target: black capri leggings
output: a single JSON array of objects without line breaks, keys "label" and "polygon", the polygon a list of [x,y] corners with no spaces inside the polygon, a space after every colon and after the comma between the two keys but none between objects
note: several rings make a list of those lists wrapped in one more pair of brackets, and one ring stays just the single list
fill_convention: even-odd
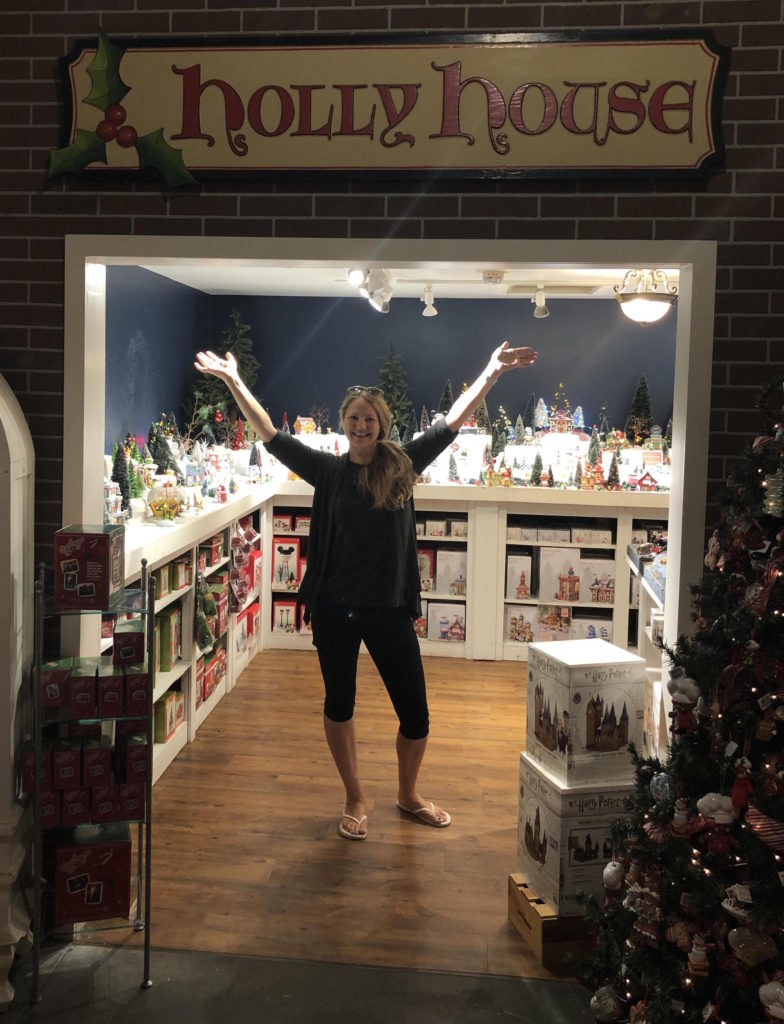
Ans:
[{"label": "black capri leggings", "polygon": [[324,715],[335,722],[349,721],[353,716],[355,702],[357,661],[361,640],[365,644],[381,676],[399,720],[401,735],[410,741],[428,736],[429,722],[425,681],[418,640],[408,611],[403,607],[386,608],[382,607],[356,608],[319,600],[311,613],[313,642],[317,649],[325,688]]}]

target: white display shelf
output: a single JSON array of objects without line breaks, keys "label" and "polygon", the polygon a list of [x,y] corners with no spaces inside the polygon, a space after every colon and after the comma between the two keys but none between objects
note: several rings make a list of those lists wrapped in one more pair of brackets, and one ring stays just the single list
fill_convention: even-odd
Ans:
[{"label": "white display shelf", "polygon": [[657,609],[663,610],[664,604],[660,597],[654,591],[643,575],[640,579],[641,588],[645,590],[650,599]]},{"label": "white display shelf", "polygon": [[187,724],[183,721],[166,743],[155,743],[153,749],[153,784],[157,781],[174,760],[177,755],[185,746],[188,739]]},{"label": "white display shelf", "polygon": [[468,538],[463,536],[446,536],[425,534],[423,535],[417,535],[417,542],[440,543],[448,543],[467,544]]},{"label": "white display shelf", "polygon": [[617,545],[613,544],[594,544],[582,542],[560,541],[528,541],[506,540],[507,547],[545,547],[574,548],[595,551],[603,550],[614,551]]},{"label": "white display shelf", "polygon": [[531,597],[524,599],[516,599],[504,598],[504,604],[523,605],[542,605],[574,608],[583,610],[606,611],[612,612],[616,603],[600,604],[593,602],[575,602],[552,599]]},{"label": "white display shelf", "polygon": [[432,640],[420,638],[419,643],[420,647],[420,651],[423,656],[431,656],[464,658],[466,655],[466,641]]},{"label": "white display shelf", "polygon": [[465,594],[455,594],[447,592],[431,591],[422,591],[421,596],[421,600],[444,602],[460,602],[465,604],[467,599]]},{"label": "white display shelf", "polygon": [[230,614],[234,615],[236,622],[236,617],[246,611],[249,606],[255,601],[259,599],[259,590],[253,590],[249,595],[245,602],[235,611],[232,611]]},{"label": "white display shelf", "polygon": [[156,614],[192,591],[191,585],[186,586],[171,592],[160,599],[156,598],[156,603],[155,608]]},{"label": "white display shelf", "polygon": [[195,716],[195,727],[196,731],[200,727],[217,704],[226,694],[226,681],[225,676],[205,701],[196,709]]},{"label": "white display shelf", "polygon": [[191,660],[178,659],[175,665],[172,669],[165,672],[158,670],[155,676],[155,685],[153,693],[153,703],[156,703],[167,691],[173,685],[178,682],[191,667]]},{"label": "white display shelf", "polygon": [[224,556],[212,565],[204,567],[203,575],[208,578],[222,568],[228,564],[230,560],[230,555]]}]

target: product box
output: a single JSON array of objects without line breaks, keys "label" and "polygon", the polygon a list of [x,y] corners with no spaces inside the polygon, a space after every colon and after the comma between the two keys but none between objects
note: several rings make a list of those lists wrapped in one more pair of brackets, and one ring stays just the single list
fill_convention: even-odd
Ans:
[{"label": "product box", "polygon": [[311,519],[311,515],[296,515],[294,522],[294,532],[302,534],[309,534],[310,530]]},{"label": "product box", "polygon": [[187,588],[192,584],[193,576],[193,569],[190,557],[185,556],[176,559],[169,564],[170,584],[170,589],[172,592]]},{"label": "product box", "polygon": [[420,639],[427,639],[428,634],[427,629],[427,613],[428,601],[424,600],[421,601],[422,613],[413,623],[416,636]]},{"label": "product box", "polygon": [[125,686],[125,714],[129,717],[137,716],[141,718],[147,715],[149,676],[146,663],[124,666]]},{"label": "product box", "polygon": [[577,640],[598,638],[611,643],[613,642],[613,625],[612,618],[597,617],[589,615],[585,616],[574,613],[572,617],[571,635],[570,639]]},{"label": "product box", "polygon": [[581,558],[579,564],[581,599],[584,602],[612,605],[614,601],[615,591],[615,564],[612,558]]},{"label": "product box", "polygon": [[111,740],[107,735],[94,739],[86,739],[83,744],[82,757],[82,786],[91,787],[108,784],[111,780]]},{"label": "product box", "polygon": [[312,622],[309,618],[305,623],[306,607],[301,604],[299,612],[299,634],[312,634]]},{"label": "product box", "polygon": [[62,819],[62,813],[61,790],[42,790],[41,794],[40,809],[41,828],[45,829],[60,827]]},{"label": "product box", "polygon": [[290,533],[293,529],[293,518],[291,515],[279,514],[274,514],[272,520],[272,530],[274,534],[283,533]]},{"label": "product box", "polygon": [[175,729],[185,721],[185,694],[181,691],[175,691]]},{"label": "product box", "polygon": [[171,575],[168,565],[154,570],[152,574],[155,587],[155,596],[156,600],[160,600],[171,593]]},{"label": "product box", "polygon": [[99,664],[102,659],[98,657],[75,657],[69,682],[69,716],[75,719],[94,718],[96,714],[96,680]]},{"label": "product box", "polygon": [[506,574],[505,597],[509,599],[524,599],[531,597],[531,583],[532,559],[530,555],[522,554],[508,554],[506,562]]},{"label": "product box", "polygon": [[552,543],[567,543],[571,542],[571,529],[567,526],[548,526],[537,529],[537,539],[539,542]]},{"label": "product box", "polygon": [[626,781],[633,778],[632,762],[627,748],[630,743],[641,746],[644,709],[645,660],[601,639],[549,642],[537,641],[528,647],[526,750],[530,759],[562,785]]},{"label": "product box", "polygon": [[544,601],[554,601],[559,600],[576,602],[580,600],[579,551],[573,548],[557,547],[542,547],[539,553],[539,579],[537,596]]},{"label": "product box", "polygon": [[251,658],[254,655],[258,648],[260,636],[260,606],[257,599],[249,605],[246,611],[246,619],[248,631],[248,647]]},{"label": "product box", "polygon": [[640,600],[640,580],[638,576],[632,573],[630,577],[630,581],[629,604],[630,608],[639,608]]},{"label": "product box", "polygon": [[156,616],[156,622],[160,622],[160,671],[170,671],[175,665],[180,655],[181,645],[181,634],[182,616],[181,607],[179,603],[165,609]]},{"label": "product box", "polygon": [[553,605],[545,604],[538,606],[537,629],[537,640],[550,641],[562,641],[569,640],[571,636],[571,621],[572,609],[566,605]]},{"label": "product box", "polygon": [[462,642],[466,639],[465,618],[465,604],[461,602],[455,602],[445,603],[429,601],[427,607],[427,634],[428,640],[434,640],[452,642]]},{"label": "product box", "polygon": [[214,691],[216,684],[216,661],[214,657],[210,657],[209,660],[205,660],[203,683],[203,701],[207,701]]},{"label": "product box", "polygon": [[632,528],[631,543],[633,545],[646,544],[649,540],[648,531],[644,528]]},{"label": "product box", "polygon": [[612,531],[608,529],[600,529],[581,526],[573,526],[571,529],[571,537],[572,543],[581,544],[585,546],[591,546],[612,545]]},{"label": "product box", "polygon": [[251,589],[257,593],[261,593],[262,577],[262,552],[255,548],[249,555],[251,568],[250,575]]},{"label": "product box", "polygon": [[124,743],[124,760],[125,778],[127,782],[145,782],[147,774],[147,736],[142,733],[128,735]]},{"label": "product box", "polygon": [[[34,789],[35,767],[35,753],[32,743],[27,743],[23,755],[23,788],[25,793],[32,794]],[[41,791],[52,791],[52,750],[44,747],[41,752],[40,768],[41,776]]]},{"label": "product box", "polygon": [[202,704],[204,697],[205,657],[200,657],[196,659],[195,672],[194,693],[195,701],[195,708],[198,709]]},{"label": "product box", "polygon": [[93,610],[108,609],[118,602],[122,596],[124,580],[124,551],[125,529],[123,525],[77,525],[66,526],[54,534],[54,602],[57,609],[63,610],[76,609]]},{"label": "product box", "polygon": [[90,791],[86,788],[79,787],[62,790],[61,822],[63,826],[74,826],[88,823],[90,819]]},{"label": "product box", "polygon": [[247,612],[243,611],[237,614],[234,631],[235,649],[237,654],[242,654],[247,650],[248,640],[248,635]]},{"label": "product box", "polygon": [[82,760],[82,745],[79,739],[58,738],[52,751],[51,788],[58,789],[73,789],[81,786]]},{"label": "product box", "polygon": [[168,691],[154,704],[154,743],[165,743],[170,739],[176,729],[176,695],[174,691]]},{"label": "product box", "polygon": [[467,538],[468,534],[468,525],[467,520],[459,519],[455,519],[451,520],[447,520],[447,529],[449,537],[460,538]]},{"label": "product box", "polygon": [[119,810],[117,785],[110,783],[105,785],[96,786],[91,789],[91,806],[90,810],[92,822],[96,824],[114,821],[118,820]]},{"label": "product box", "polygon": [[299,583],[298,572],[300,553],[300,538],[293,536],[285,538],[274,537],[272,546],[273,554],[272,562],[273,588],[297,589]]},{"label": "product box", "polygon": [[141,783],[131,782],[119,783],[117,787],[118,803],[118,819],[122,821],[129,821],[144,820],[145,798],[145,786]]},{"label": "product box", "polygon": [[446,536],[446,519],[429,519],[425,521],[425,536],[436,537],[442,537]]},{"label": "product box", "polygon": [[560,916],[538,896],[520,872],[510,874],[508,881],[508,919],[516,929],[541,964],[551,972],[571,978],[574,974],[574,960],[589,960],[595,946],[596,934],[583,916]]},{"label": "product box", "polygon": [[538,607],[534,605],[516,605],[505,605],[504,612],[504,642],[530,643],[538,638]]},{"label": "product box", "polygon": [[425,531],[425,524],[423,520],[417,520],[415,524],[415,535],[419,538],[424,537]]},{"label": "product box", "polygon": [[506,538],[507,542],[521,542],[522,538],[522,528],[518,526],[507,525],[506,530]]},{"label": "product box", "polygon": [[417,547],[417,560],[418,562],[421,591],[430,591],[434,589],[434,584],[436,573],[435,548],[419,545]]},{"label": "product box", "polygon": [[145,660],[146,635],[145,620],[137,616],[127,619],[117,620],[113,635],[113,647],[112,660],[117,664],[137,663]]},{"label": "product box", "polygon": [[73,657],[68,657],[63,659],[46,662],[42,664],[41,683],[41,707],[54,707],[67,705],[69,701],[69,692],[68,685],[73,664]]},{"label": "product box", "polygon": [[129,827],[115,822],[96,829],[92,826],[83,826],[76,828],[73,842],[56,848],[55,878],[54,923],[60,925],[111,918],[128,918],[130,910],[131,856]]},{"label": "product box", "polygon": [[223,534],[219,533],[203,543],[199,547],[199,552],[204,554],[205,568],[213,566],[220,562],[223,557]]},{"label": "product box", "polygon": [[272,633],[295,633],[297,629],[297,601],[276,600],[272,602]]},{"label": "product box", "polygon": [[122,665],[110,663],[108,659],[103,659],[99,666],[96,684],[97,714],[99,718],[115,718],[123,715],[124,703],[125,679]]},{"label": "product box", "polygon": [[448,550],[439,548],[436,553],[436,575],[435,588],[437,592],[465,598],[467,581],[467,553],[465,549],[459,550]]},{"label": "product box", "polygon": [[101,617],[101,622],[100,633],[101,639],[112,639],[114,630],[114,626],[117,619],[117,615],[105,615]]},{"label": "product box", "polygon": [[586,785],[564,787],[539,768],[525,753],[520,754],[517,868],[539,897],[560,916],[584,913],[576,895],[582,891],[604,898],[602,873],[613,852],[607,832],[613,820],[628,816],[624,800],[635,791],[632,783],[616,783],[606,786]]}]

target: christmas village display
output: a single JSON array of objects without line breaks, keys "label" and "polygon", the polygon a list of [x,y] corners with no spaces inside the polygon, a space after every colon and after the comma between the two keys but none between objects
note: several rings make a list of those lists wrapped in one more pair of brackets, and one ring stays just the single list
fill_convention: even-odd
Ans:
[{"label": "christmas village display", "polygon": [[[529,690],[534,747],[549,767],[561,757],[568,766],[576,735],[583,744],[599,714],[612,735],[620,736],[628,727],[634,779],[624,811],[600,835],[593,829],[584,849],[601,859],[603,893],[586,886],[580,898],[581,910],[597,928],[592,955],[579,966],[581,979],[593,990],[590,1006],[597,1020],[656,1024],[683,1021],[687,1024],[751,1024],[784,1019],[784,472],[784,418],[781,379],[761,392],[762,430],[733,469],[722,517],[708,544],[703,580],[693,587],[695,628],[667,650],[671,707],[667,755],[642,757],[633,733],[634,708],[625,695],[602,691],[603,708],[591,709],[590,698],[576,708],[545,679]],[[530,860],[544,853],[543,808],[526,815],[523,838]],[[582,847],[576,842],[568,855],[576,859]]]},{"label": "christmas village display", "polygon": [[[513,423],[501,405],[492,422],[485,400],[448,448],[425,472],[420,483],[551,487],[563,489],[669,490],[671,421],[664,431],[653,422],[648,386],[644,375],[639,381],[623,428],[610,427],[603,405],[595,424],[587,428],[581,405],[573,409],[560,382],[550,403],[531,394]],[[105,486],[105,520],[115,524],[131,517],[166,524],[181,515],[199,511],[205,500],[226,501],[231,493],[255,481],[270,482],[288,478],[289,472],[258,443],[224,384],[215,377],[198,375],[183,406],[180,427],[173,413],[165,413],[150,426],[145,439],[130,429],[106,459]],[[406,371],[393,346],[379,369],[378,382],[395,417],[391,439],[405,442],[429,426],[433,418],[446,412],[454,401],[450,380],[446,381],[438,405],[429,411],[424,405],[417,419],[409,394]],[[279,429],[296,432],[305,443],[337,455],[347,450],[345,436],[330,429],[330,410],[323,404],[289,422],[285,412]],[[234,353],[242,377],[252,390],[259,372],[247,326],[235,310],[215,349]]]}]

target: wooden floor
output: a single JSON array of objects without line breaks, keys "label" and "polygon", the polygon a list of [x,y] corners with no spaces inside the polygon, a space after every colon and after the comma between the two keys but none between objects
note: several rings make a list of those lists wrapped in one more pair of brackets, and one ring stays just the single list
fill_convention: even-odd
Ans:
[{"label": "wooden floor", "polygon": [[528,977],[549,977],[507,921],[507,877],[516,867],[518,758],[524,739],[524,664],[426,659],[432,730],[421,777],[421,792],[449,809],[454,821],[449,829],[437,830],[403,817],[396,808],[395,717],[371,661],[361,656],[356,716],[361,774],[369,804],[369,838],[363,842],[346,841],[336,832],[343,791],[325,745],[322,727],[322,687],[315,652],[266,651],[254,661],[153,790],[152,945],[158,947]]}]

